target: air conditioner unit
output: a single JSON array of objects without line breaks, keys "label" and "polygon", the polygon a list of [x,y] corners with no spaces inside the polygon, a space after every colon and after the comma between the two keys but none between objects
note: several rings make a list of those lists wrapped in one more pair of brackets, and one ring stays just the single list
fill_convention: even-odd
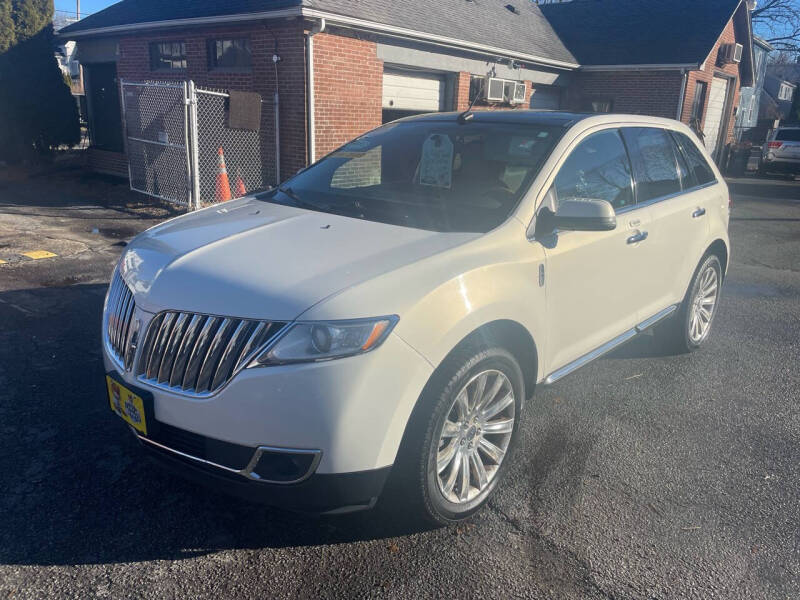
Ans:
[{"label": "air conditioner unit", "polygon": [[721,47],[719,53],[719,59],[722,64],[738,64],[741,62],[743,53],[743,45],[738,43],[734,44],[726,44]]},{"label": "air conditioner unit", "polygon": [[513,104],[525,103],[525,84],[521,82],[493,77],[486,78],[485,96],[485,100],[489,102],[507,102]]},{"label": "air conditioner unit", "polygon": [[505,101],[505,80],[499,78],[487,77],[485,89],[485,99],[490,102],[501,102]]},{"label": "air conditioner unit", "polygon": [[513,104],[521,104],[525,102],[526,92],[525,84],[522,82],[514,82],[513,87],[513,95],[510,101]]}]

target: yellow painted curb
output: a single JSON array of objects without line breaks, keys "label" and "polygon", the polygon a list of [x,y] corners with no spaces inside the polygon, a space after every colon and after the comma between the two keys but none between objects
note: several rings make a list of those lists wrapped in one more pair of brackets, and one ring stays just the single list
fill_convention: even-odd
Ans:
[{"label": "yellow painted curb", "polygon": [[51,252],[43,250],[34,251],[23,253],[23,255],[35,260],[55,257],[58,255]]}]

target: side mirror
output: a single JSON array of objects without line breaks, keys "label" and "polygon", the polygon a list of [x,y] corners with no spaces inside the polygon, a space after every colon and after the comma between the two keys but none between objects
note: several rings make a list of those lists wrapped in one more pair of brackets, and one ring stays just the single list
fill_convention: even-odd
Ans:
[{"label": "side mirror", "polygon": [[556,230],[573,231],[610,231],[616,228],[616,215],[613,207],[608,201],[591,199],[561,200],[555,214],[547,207],[542,208],[537,216],[536,232],[539,236],[549,234]]}]

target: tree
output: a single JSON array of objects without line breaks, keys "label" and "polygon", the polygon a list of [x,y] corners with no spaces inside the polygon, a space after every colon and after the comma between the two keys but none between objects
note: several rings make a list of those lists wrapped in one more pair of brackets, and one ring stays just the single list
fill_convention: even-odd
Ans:
[{"label": "tree", "polygon": [[800,53],[800,0],[763,0],[757,3],[751,14],[755,33],[763,38],[774,46],[776,50],[795,54]]},{"label": "tree", "polygon": [[16,32],[12,15],[12,4],[11,0],[0,0],[0,54],[4,53],[16,42]]},{"label": "tree", "polygon": [[11,161],[32,158],[36,152],[41,153],[60,145],[75,145],[80,139],[77,105],[63,78],[54,53],[54,38],[52,26],[53,0],[0,0],[0,129],[2,136],[0,147],[0,159]]}]

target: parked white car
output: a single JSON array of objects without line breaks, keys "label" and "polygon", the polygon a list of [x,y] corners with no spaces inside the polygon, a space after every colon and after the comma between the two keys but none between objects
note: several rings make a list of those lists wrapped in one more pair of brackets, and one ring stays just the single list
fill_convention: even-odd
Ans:
[{"label": "parked white car", "polygon": [[729,258],[727,185],[691,131],[676,121],[636,116],[504,111],[414,117],[385,125],[352,141],[272,191],[218,205],[165,222],[136,237],[125,250],[114,273],[104,310],[103,345],[110,403],[148,450],[182,474],[215,483],[227,491],[304,511],[341,512],[373,506],[391,471],[410,506],[439,524],[465,519],[485,504],[508,468],[525,404],[537,384],[551,384],[652,326],[678,351],[694,351],[708,340]]},{"label": "parked white car", "polygon": [[800,175],[800,126],[782,126],[771,131],[768,135],[762,151],[762,159],[760,170],[761,175],[773,172],[781,172],[793,175]]}]

